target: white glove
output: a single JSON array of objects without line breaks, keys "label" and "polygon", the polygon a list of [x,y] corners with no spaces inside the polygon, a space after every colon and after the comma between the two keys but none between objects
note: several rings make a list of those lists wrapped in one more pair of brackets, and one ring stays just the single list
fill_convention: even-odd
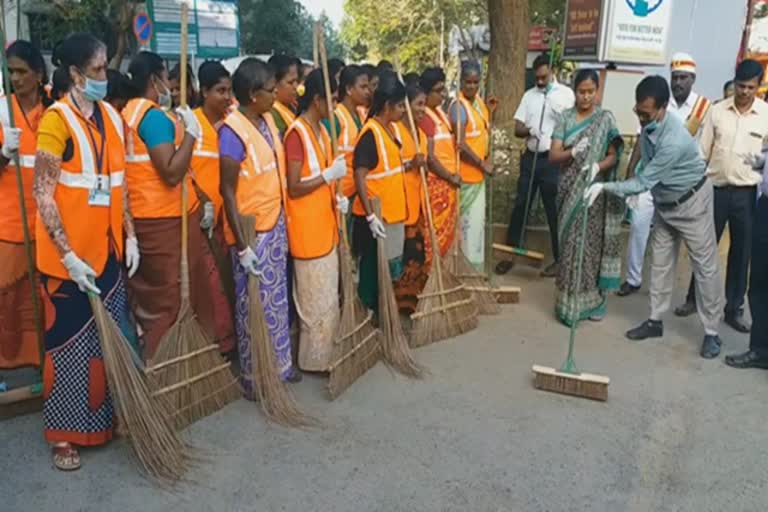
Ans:
[{"label": "white glove", "polygon": [[597,175],[600,171],[598,163],[595,163],[591,165],[593,166],[585,165],[582,169],[583,172],[589,172],[589,179],[588,183],[591,184],[593,183]]},{"label": "white glove", "polygon": [[529,136],[536,139],[541,139],[541,134],[537,126],[532,126],[530,127],[529,128]]},{"label": "white glove", "polygon": [[587,207],[591,207],[600,194],[604,191],[604,183],[595,183],[588,187],[584,194],[584,198],[587,204]]},{"label": "white glove", "polygon": [[744,156],[743,163],[749,166],[754,170],[762,170],[765,164],[765,157],[761,154],[748,154]]},{"label": "white glove", "polygon": [[367,222],[368,220],[369,227],[374,238],[378,239],[382,239],[386,238],[386,234],[385,227],[381,220],[375,214],[372,214],[366,217]]},{"label": "white glove", "polygon": [[589,146],[589,140],[585,137],[580,139],[578,143],[572,148],[572,154],[573,158],[577,158],[585,153]]},{"label": "white glove", "polygon": [[630,209],[635,210],[639,207],[639,195],[633,195],[626,198],[625,201],[626,204]]},{"label": "white glove", "polygon": [[71,280],[77,284],[81,292],[89,292],[100,295],[101,291],[95,286],[94,282],[97,276],[95,271],[73,252],[69,251],[64,256],[61,261],[69,273]]},{"label": "white glove", "polygon": [[125,251],[125,266],[126,264],[128,278],[132,278],[138,270],[140,263],[140,253],[137,238],[133,237],[126,238]]},{"label": "white glove", "polygon": [[197,140],[201,137],[201,128],[195,115],[189,106],[181,106],[176,109],[177,115],[181,118],[185,126],[185,131]]},{"label": "white glove", "polygon": [[245,250],[238,252],[238,255],[240,263],[247,271],[256,276],[259,277],[263,274],[257,268],[258,263],[256,255],[250,247],[247,247]]},{"label": "white glove", "polygon": [[349,199],[342,194],[337,194],[336,197],[337,204],[337,208],[342,214],[346,215],[349,211]]},{"label": "white glove", "polygon": [[1,151],[3,157],[4,157],[10,161],[18,151],[20,142],[21,129],[4,125],[3,126],[4,140]]},{"label": "white glove", "polygon": [[203,206],[203,216],[200,223],[200,227],[203,231],[207,231],[207,235],[209,239],[212,238],[214,225],[215,221],[214,214],[215,214],[214,205],[210,202],[205,202]]},{"label": "white glove", "polygon": [[338,156],[330,167],[324,170],[321,174],[325,182],[329,184],[333,181],[341,178],[346,176],[347,170],[346,162],[344,156]]}]

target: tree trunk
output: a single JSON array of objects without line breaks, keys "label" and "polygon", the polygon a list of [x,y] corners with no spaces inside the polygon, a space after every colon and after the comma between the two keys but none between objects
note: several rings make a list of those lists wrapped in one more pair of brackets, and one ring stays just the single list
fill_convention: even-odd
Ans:
[{"label": "tree trunk", "polygon": [[489,58],[489,91],[500,100],[494,116],[494,125],[502,128],[509,128],[514,121],[514,114],[524,92],[528,40],[529,36],[530,14],[529,0],[488,0],[488,8],[491,38],[491,48]]},{"label": "tree trunk", "polygon": [[126,1],[118,7],[118,18],[114,26],[117,32],[117,44],[115,53],[108,66],[113,69],[119,70],[123,59],[128,51],[129,45],[129,38],[133,37],[132,32],[132,24],[135,8],[135,3]]}]

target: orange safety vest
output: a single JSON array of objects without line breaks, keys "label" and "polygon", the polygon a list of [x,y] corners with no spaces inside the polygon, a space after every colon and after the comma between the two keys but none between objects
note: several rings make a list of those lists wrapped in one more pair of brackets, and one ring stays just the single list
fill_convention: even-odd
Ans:
[{"label": "orange safety vest", "polygon": [[[264,115],[275,145],[274,151],[265,138],[245,115],[237,110],[232,112],[225,118],[224,123],[231,128],[240,139],[246,149],[246,158],[242,163],[237,185],[236,198],[237,210],[242,215],[251,215],[256,218],[256,232],[267,232],[275,227],[281,211],[283,192],[285,185],[285,154],[273,117],[268,112]],[[228,221],[225,224],[225,235],[227,243],[231,245],[236,244],[236,239]]]},{"label": "orange safety vest", "polygon": [[[451,112],[458,101],[467,114],[467,125],[461,129],[466,130],[463,134],[467,144],[477,156],[484,160],[487,157],[489,149],[489,128],[490,112],[482,99],[479,95],[475,98],[480,110],[479,112],[461,93],[451,106]],[[463,181],[471,184],[483,182],[484,176],[483,172],[478,166],[460,159],[459,165],[461,176]]]},{"label": "orange safety vest", "polygon": [[[300,259],[315,259],[329,254],[338,243],[339,239],[334,192],[332,186],[324,184],[308,194],[299,198],[286,197],[287,226],[289,246],[292,257]],[[331,141],[325,127],[321,125],[322,147],[318,141],[314,131],[304,118],[300,117],[286,130],[286,136],[295,131],[301,139],[304,151],[304,156],[300,178],[301,182],[316,178],[321,172],[332,164],[333,160]]]},{"label": "orange safety vest", "polygon": [[210,122],[201,108],[196,108],[194,113],[201,128],[201,137],[197,140],[190,165],[195,183],[208,197],[214,206],[215,218],[219,216],[223,203],[219,188],[220,182],[220,174],[218,140],[218,134],[216,129]]},{"label": "orange safety vest", "polygon": [[[382,217],[385,222],[392,224],[405,221],[408,215],[405,196],[403,172],[400,149],[397,143],[382,125],[376,120],[372,118],[367,121],[360,133],[358,141],[369,131],[373,133],[376,143],[378,155],[378,162],[376,168],[370,170],[366,176],[366,185],[368,197],[378,197],[382,204]],[[353,207],[353,213],[362,216],[366,215],[365,211],[359,197],[356,197]]]},{"label": "orange safety vest", "polygon": [[[19,156],[22,178],[24,203],[27,215],[27,225],[30,230],[30,239],[35,240],[35,220],[37,205],[32,193],[33,185],[35,158],[37,142],[37,133],[31,129],[29,125],[23,121],[25,117],[16,96],[12,94],[13,110],[13,115],[16,127],[21,129]],[[0,171],[0,240],[15,243],[24,242],[21,209],[14,161],[12,159],[6,168]],[[2,123],[0,130],[5,126],[11,126],[6,97],[2,96],[0,100],[0,119]],[[34,108],[44,108],[40,105]]]},{"label": "orange safety vest", "polygon": [[296,119],[295,113],[288,107],[278,101],[274,101],[273,108],[278,112],[284,123],[286,127],[290,127]]},{"label": "orange safety vest", "polygon": [[341,128],[339,136],[339,148],[340,154],[344,156],[347,163],[347,175],[340,180],[340,192],[347,197],[351,197],[356,191],[354,180],[354,164],[353,166],[355,144],[357,140],[360,130],[357,125],[352,114],[344,104],[339,104],[336,110],[336,114]]},{"label": "orange safety vest", "polygon": [[[60,116],[66,125],[73,144],[73,155],[71,159],[62,163],[59,178],[54,193],[54,198],[69,243],[74,253],[94,269],[100,276],[106,264],[111,246],[116,246],[118,260],[122,260],[124,207],[123,202],[123,187],[125,172],[124,123],[119,113],[108,103],[99,100],[95,106],[101,110],[105,134],[102,168],[98,169],[98,152],[101,147],[102,137],[96,125],[83,117],[79,110],[67,97],[48,108]],[[68,271],[61,262],[62,256],[49,235],[38,213],[36,221],[37,251],[37,266],[42,273],[61,279],[70,279]],[[110,190],[110,206],[93,206],[89,204],[89,193],[97,187],[100,181],[101,186]]]},{"label": "orange safety vest", "polygon": [[[146,98],[137,98],[129,101],[121,113],[128,127],[126,143],[126,183],[128,190],[131,212],[135,218],[168,218],[181,216],[181,184],[171,187],[165,183],[154,168],[147,147],[138,134],[139,125],[148,111],[153,108],[159,109],[158,105]],[[191,181],[191,176],[188,172],[184,179],[189,180],[187,188],[188,212],[192,211],[198,206]],[[174,117],[168,116],[176,128],[176,145],[178,146],[184,135],[180,123]]]},{"label": "orange safety vest", "polygon": [[[405,195],[408,215],[405,221],[406,225],[410,226],[414,225],[418,222],[424,197],[420,172],[417,168],[404,172]],[[419,140],[418,149],[410,130],[403,121],[392,124],[394,132],[401,144],[401,154],[403,162],[412,160],[418,152],[426,157],[427,151],[427,144],[426,135],[417,127]]]},{"label": "orange safety vest", "polygon": [[431,118],[435,125],[436,129],[433,139],[434,141],[434,153],[436,158],[440,161],[447,171],[453,173],[457,172],[456,148],[454,139],[452,135],[450,122],[444,112],[440,109],[434,110],[430,108],[426,108],[426,114]]}]

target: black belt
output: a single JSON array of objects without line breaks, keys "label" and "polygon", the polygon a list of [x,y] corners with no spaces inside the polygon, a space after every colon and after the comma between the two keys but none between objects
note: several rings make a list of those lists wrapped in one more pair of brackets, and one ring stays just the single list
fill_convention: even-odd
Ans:
[{"label": "black belt", "polygon": [[707,178],[703,177],[696,185],[677,199],[676,201],[664,203],[655,203],[656,208],[663,210],[668,210],[680,206],[693,196],[697,191],[701,189],[706,182]]}]

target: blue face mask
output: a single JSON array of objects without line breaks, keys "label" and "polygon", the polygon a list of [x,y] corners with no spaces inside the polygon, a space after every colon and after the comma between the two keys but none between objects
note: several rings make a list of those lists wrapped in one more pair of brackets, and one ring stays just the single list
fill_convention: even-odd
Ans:
[{"label": "blue face mask", "polygon": [[646,133],[650,135],[651,134],[657,130],[659,124],[657,120],[654,120],[645,125],[643,129]]},{"label": "blue face mask", "polygon": [[86,77],[85,87],[81,89],[83,96],[90,101],[100,101],[107,95],[107,80],[100,81]]}]

